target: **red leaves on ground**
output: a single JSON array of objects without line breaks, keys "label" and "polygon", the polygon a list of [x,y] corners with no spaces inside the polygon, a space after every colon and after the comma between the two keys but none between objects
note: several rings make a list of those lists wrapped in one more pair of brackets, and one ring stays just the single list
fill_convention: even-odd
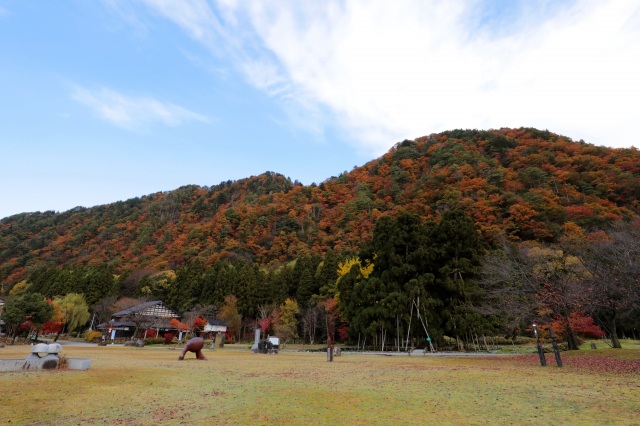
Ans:
[{"label": "red leaves on ground", "polygon": [[[573,356],[567,356],[561,353],[563,364],[566,367],[573,368],[591,373],[607,373],[623,375],[640,375],[640,359],[627,360],[621,359],[617,359],[605,356],[591,356],[587,355]],[[525,355],[510,357],[499,357],[491,358],[491,360],[496,360],[510,362],[526,363],[533,365],[539,365],[539,358],[536,353],[531,355]],[[553,354],[546,353],[547,366],[555,367],[555,360]]]},{"label": "red leaves on ground", "polygon": [[604,357],[581,356],[579,357],[566,358],[565,365],[566,365],[581,369],[589,370],[595,372],[602,372],[618,374],[631,374],[640,375],[640,360],[623,360]]}]

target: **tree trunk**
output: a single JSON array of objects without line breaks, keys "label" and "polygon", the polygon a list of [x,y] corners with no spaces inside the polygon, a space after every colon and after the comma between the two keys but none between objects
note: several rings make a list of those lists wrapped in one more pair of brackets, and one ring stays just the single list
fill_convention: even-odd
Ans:
[{"label": "tree trunk", "polygon": [[571,328],[569,323],[568,318],[565,318],[565,327],[567,335],[567,340],[568,350],[579,350],[579,343],[577,338],[575,334]]},{"label": "tree trunk", "polygon": [[54,342],[57,342],[59,338],[59,337],[64,329],[65,325],[62,325],[56,334],[55,339],[54,337]]},{"label": "tree trunk", "polygon": [[397,334],[396,332],[397,338],[397,352],[400,352],[401,340],[401,336],[399,324],[399,316],[400,315],[396,314],[396,322]]},{"label": "tree trunk", "polygon": [[409,322],[407,330],[407,335],[405,347],[405,351],[408,351],[410,338],[411,325],[412,319],[413,308],[413,304],[412,302],[411,307]]},{"label": "tree trunk", "polygon": [[616,320],[615,316],[610,319],[609,324],[611,339],[612,343],[612,347],[615,348],[621,349],[622,348],[617,333]]}]

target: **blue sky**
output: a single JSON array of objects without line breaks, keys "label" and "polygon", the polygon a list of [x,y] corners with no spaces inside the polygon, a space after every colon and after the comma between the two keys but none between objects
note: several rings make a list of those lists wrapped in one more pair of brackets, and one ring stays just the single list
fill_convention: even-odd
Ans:
[{"label": "blue sky", "polygon": [[637,127],[640,122],[640,4],[635,0],[512,0],[284,1],[200,0],[79,0],[45,1],[0,0],[0,218],[23,212],[67,209],[108,203],[191,184],[211,185],[273,170],[305,184],[317,183],[379,156],[399,141],[455,128],[539,127],[595,144],[618,147],[638,146]]}]

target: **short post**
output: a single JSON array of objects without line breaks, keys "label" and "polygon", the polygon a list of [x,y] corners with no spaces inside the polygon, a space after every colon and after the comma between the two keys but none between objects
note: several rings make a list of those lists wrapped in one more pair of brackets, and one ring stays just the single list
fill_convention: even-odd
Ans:
[{"label": "short post", "polygon": [[541,343],[540,338],[536,324],[532,325],[537,341],[537,349],[540,360],[541,366],[546,366],[546,360],[542,347]]},{"label": "short post", "polygon": [[212,338],[212,342],[209,349],[214,350],[215,350],[216,336],[218,336],[214,333]]},{"label": "short post", "polygon": [[547,330],[549,330],[550,336],[552,340],[552,346],[554,351],[556,362],[558,367],[562,367],[563,366],[561,357],[555,337],[554,329],[550,328]]}]

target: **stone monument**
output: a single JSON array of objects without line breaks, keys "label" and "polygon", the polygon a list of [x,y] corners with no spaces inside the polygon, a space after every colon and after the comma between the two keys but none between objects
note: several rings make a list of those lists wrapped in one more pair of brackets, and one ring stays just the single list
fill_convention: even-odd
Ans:
[{"label": "stone monument", "polygon": [[[61,345],[57,343],[49,344],[41,343],[33,346],[30,351],[30,355],[24,359],[20,360],[0,360],[0,372],[5,371],[38,370],[50,370],[58,368],[60,364],[60,353],[63,351]],[[81,358],[64,358],[65,368],[71,370],[85,370],[89,369],[91,363],[91,359]]]}]

